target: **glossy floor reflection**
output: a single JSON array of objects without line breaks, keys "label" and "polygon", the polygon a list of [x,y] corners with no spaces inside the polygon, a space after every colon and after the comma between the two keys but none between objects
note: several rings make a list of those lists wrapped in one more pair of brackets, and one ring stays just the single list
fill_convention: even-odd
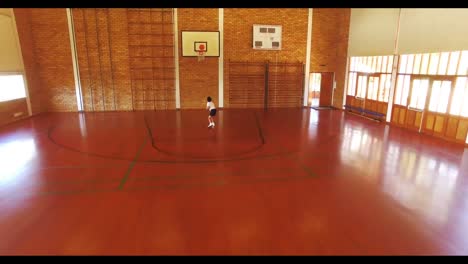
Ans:
[{"label": "glossy floor reflection", "polygon": [[246,110],[219,110],[216,129],[207,129],[206,112],[197,110],[105,113],[56,113],[44,114],[0,128],[0,254],[174,254],[335,255],[468,254],[468,149],[448,142],[378,123],[339,111],[302,109]]}]

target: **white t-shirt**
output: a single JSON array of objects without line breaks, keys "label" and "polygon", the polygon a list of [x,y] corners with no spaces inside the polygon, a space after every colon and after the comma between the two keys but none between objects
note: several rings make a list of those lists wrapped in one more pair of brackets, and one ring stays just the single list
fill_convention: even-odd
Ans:
[{"label": "white t-shirt", "polygon": [[207,102],[207,109],[208,107],[210,112],[212,109],[216,109],[214,103],[212,102]]}]

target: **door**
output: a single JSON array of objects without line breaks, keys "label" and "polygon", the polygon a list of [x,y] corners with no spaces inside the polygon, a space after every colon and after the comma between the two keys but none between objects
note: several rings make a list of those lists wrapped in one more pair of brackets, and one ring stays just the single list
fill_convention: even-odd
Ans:
[{"label": "door", "polygon": [[321,74],[320,93],[319,106],[322,107],[328,106],[332,106],[333,91],[334,77],[334,73],[332,72],[325,72]]},{"label": "door", "polygon": [[319,106],[320,95],[321,83],[321,73],[310,73],[309,77],[308,102],[308,106],[315,107]]}]

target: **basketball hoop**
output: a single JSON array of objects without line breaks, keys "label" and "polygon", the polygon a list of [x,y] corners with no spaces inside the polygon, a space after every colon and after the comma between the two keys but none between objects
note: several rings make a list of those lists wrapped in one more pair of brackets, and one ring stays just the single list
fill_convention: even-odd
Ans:
[{"label": "basketball hoop", "polygon": [[205,57],[205,55],[207,51],[207,42],[201,41],[199,42],[195,42],[195,50],[198,54],[198,62],[203,61]]},{"label": "basketball hoop", "polygon": [[203,51],[199,51],[198,54],[198,60],[199,62],[204,60],[205,56],[205,53],[207,52]]}]

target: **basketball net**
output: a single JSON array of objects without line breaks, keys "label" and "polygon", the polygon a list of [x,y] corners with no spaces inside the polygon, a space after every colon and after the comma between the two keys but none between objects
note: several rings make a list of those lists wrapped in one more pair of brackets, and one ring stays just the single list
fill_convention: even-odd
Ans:
[{"label": "basketball net", "polygon": [[198,54],[198,62],[203,61],[205,57],[205,52],[203,51],[199,51]]}]

